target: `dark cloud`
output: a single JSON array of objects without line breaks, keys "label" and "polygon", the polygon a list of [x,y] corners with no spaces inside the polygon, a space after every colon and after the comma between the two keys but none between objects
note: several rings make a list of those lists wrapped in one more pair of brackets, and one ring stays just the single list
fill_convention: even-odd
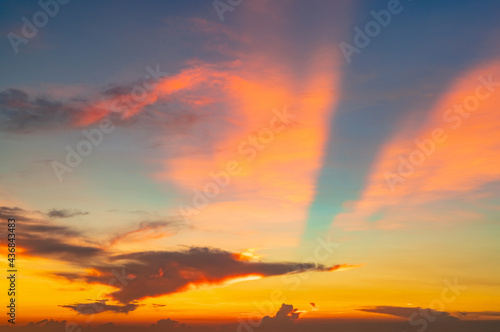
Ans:
[{"label": "dark cloud", "polygon": [[459,312],[454,312],[455,315],[461,318],[465,318],[469,319],[473,318],[475,319],[485,317],[500,317],[500,312],[498,311],[489,311],[471,312],[467,312],[461,311]]},{"label": "dark cloud", "polygon": [[28,330],[37,331],[35,330],[50,331],[64,331],[67,321],[65,320],[61,321],[57,321],[52,319],[48,320],[46,319],[38,322],[31,322],[25,327],[27,331]]},{"label": "dark cloud", "polygon": [[58,126],[65,126],[70,124],[75,117],[81,110],[72,106],[70,106],[60,101],[56,101],[46,96],[40,96],[34,97],[29,95],[24,91],[17,89],[8,89],[4,91],[0,91],[0,130],[15,132],[29,132],[35,130],[49,129]]},{"label": "dark cloud", "polygon": [[9,214],[18,215],[18,214],[23,212],[24,211],[22,208],[16,207],[7,207],[4,206],[0,207],[0,213],[2,213],[2,216],[5,215]]},{"label": "dark cloud", "polygon": [[92,260],[98,255],[104,253],[103,249],[95,246],[84,245],[67,243],[67,240],[62,240],[54,236],[29,233],[30,234],[22,233],[18,236],[20,245],[26,249],[25,254],[33,256],[40,256],[54,258],[71,262],[80,263],[84,260]]},{"label": "dark cloud", "polygon": [[375,307],[370,307],[358,309],[360,311],[382,314],[405,318],[410,319],[410,317],[426,316],[435,317],[440,321],[458,321],[459,319],[447,312],[432,310],[434,309],[415,307],[408,307],[386,306],[377,306]]},{"label": "dark cloud", "polygon": [[97,302],[89,303],[77,303],[70,305],[62,305],[59,307],[67,308],[75,311],[83,315],[92,315],[104,312],[109,311],[117,313],[127,313],[135,310],[139,306],[135,303],[131,303],[124,305],[110,305],[106,304],[106,300],[102,300]]},{"label": "dark cloud", "polygon": [[150,329],[153,331],[160,331],[165,332],[173,330],[177,330],[177,331],[181,329],[184,330],[186,326],[187,325],[177,322],[179,321],[171,320],[169,317],[168,319],[164,319],[160,320],[155,324],[151,325]]},{"label": "dark cloud", "polygon": [[[110,257],[110,261],[123,269],[123,275],[129,276],[127,281],[117,285],[121,289],[108,295],[123,303],[128,303],[134,300],[185,291],[192,287],[207,285],[220,284],[232,278],[254,275],[265,277],[310,271],[330,271],[331,268],[310,263],[298,264],[285,262],[275,263],[254,262],[240,259],[238,254],[216,249],[196,247],[183,251],[170,251],[140,252]],[[93,275],[85,275],[81,277],[90,283],[107,284],[113,277],[111,265],[92,267],[99,272],[99,276]]]},{"label": "dark cloud", "polygon": [[263,317],[262,322],[261,320],[261,325],[263,329],[271,329],[288,327],[293,325],[295,321],[299,318],[300,314],[296,308],[292,305],[286,304],[284,302],[274,317],[267,316]]},{"label": "dark cloud", "polygon": [[[82,263],[104,253],[103,249],[85,240],[85,237],[79,232],[66,226],[53,224],[42,218],[32,217],[37,215],[37,211],[28,211],[18,207],[0,207],[0,218],[5,219],[12,218],[16,218],[16,236],[17,244],[24,249],[26,255],[53,258],[78,263]],[[2,238],[0,241],[2,243],[7,240]]]},{"label": "dark cloud", "polygon": [[59,209],[53,209],[46,213],[48,217],[53,219],[58,218],[70,218],[76,216],[89,214],[89,212],[84,212],[77,210]]},{"label": "dark cloud", "polygon": [[41,221],[40,223],[24,223],[19,227],[23,227],[23,231],[27,232],[31,234],[55,234],[67,236],[76,236],[80,234],[76,231],[71,229],[65,226],[53,225]]},{"label": "dark cloud", "polygon": [[[25,215],[28,211],[25,210],[19,207],[11,207],[1,206],[0,209],[0,218],[5,219],[11,219],[9,218],[20,219],[22,216],[26,221],[26,216]],[[29,220],[31,220],[31,218],[27,218]]]}]

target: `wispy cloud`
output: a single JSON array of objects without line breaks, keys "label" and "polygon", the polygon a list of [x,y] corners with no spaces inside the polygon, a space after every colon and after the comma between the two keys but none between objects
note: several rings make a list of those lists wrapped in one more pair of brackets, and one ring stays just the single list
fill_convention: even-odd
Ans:
[{"label": "wispy cloud", "polygon": [[48,217],[53,219],[60,218],[70,218],[76,216],[89,214],[89,212],[83,212],[78,210],[58,209],[60,210],[54,209],[53,209],[46,213]]},{"label": "wispy cloud", "polygon": [[111,241],[111,245],[117,244],[121,242],[130,242],[143,241],[147,239],[155,239],[164,237],[169,236],[175,234],[180,230],[189,227],[184,220],[180,218],[169,218],[169,220],[145,221],[140,222],[138,226],[134,229],[129,231],[124,232],[115,236]]}]

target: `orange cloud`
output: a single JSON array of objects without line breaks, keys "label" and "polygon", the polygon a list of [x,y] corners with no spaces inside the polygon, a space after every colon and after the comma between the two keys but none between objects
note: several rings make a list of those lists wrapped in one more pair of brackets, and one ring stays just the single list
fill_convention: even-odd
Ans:
[{"label": "orange cloud", "polygon": [[[196,196],[201,192],[205,196],[210,196],[202,211],[190,216],[198,223],[209,223],[214,230],[239,231],[244,227],[248,233],[257,232],[265,236],[265,232],[278,229],[285,234],[282,245],[292,245],[299,241],[308,207],[314,196],[317,175],[321,167],[329,129],[329,122],[339,98],[340,65],[343,61],[338,56],[337,46],[332,41],[305,49],[299,45],[290,45],[285,28],[289,23],[283,17],[259,23],[265,27],[255,27],[255,21],[246,16],[241,23],[249,26],[241,43],[239,59],[230,63],[206,64],[197,69],[204,80],[192,88],[189,94],[217,101],[199,110],[209,113],[203,123],[199,123],[181,143],[169,146],[165,152],[164,171],[155,175],[156,179],[174,184],[183,195],[182,204],[192,209],[194,200],[207,201]],[[238,174],[231,176],[227,185],[214,187],[214,177],[225,172],[230,162],[237,162]],[[291,47],[304,57],[298,62],[288,58],[286,49]],[[249,16],[260,13],[259,8],[249,7]],[[276,113],[293,115],[286,121]],[[277,33],[258,34],[263,29]],[[253,211],[251,218],[246,211]],[[208,193],[212,187],[213,194]]]},{"label": "orange cloud", "polygon": [[[118,114],[121,119],[127,119],[143,111],[145,107],[153,104],[159,100],[164,100],[170,97],[175,96],[184,90],[191,89],[204,80],[207,75],[204,68],[199,68],[196,67],[184,70],[174,75],[158,78],[151,75],[147,74],[142,82],[130,87],[126,93],[121,93],[92,103],[80,113],[80,116],[75,119],[74,126],[87,126],[97,122],[113,113]],[[193,106],[206,104],[211,100],[205,99],[190,101]],[[148,72],[154,69],[148,67]],[[159,70],[159,66],[155,69]]]},{"label": "orange cloud", "polygon": [[359,265],[343,264],[339,264],[334,266],[328,271],[343,271],[358,268],[363,266],[364,265]]},{"label": "orange cloud", "polygon": [[[425,124],[415,130],[415,123],[409,123],[402,126],[401,130],[386,143],[374,164],[364,190],[359,200],[346,205],[346,212],[337,215],[334,221],[335,225],[350,229],[362,229],[372,227],[369,222],[369,218],[380,213],[386,216],[375,224],[379,227],[390,228],[401,227],[404,222],[401,216],[416,215],[435,221],[441,220],[431,211],[422,210],[419,206],[424,203],[436,202],[462,195],[470,195],[486,184],[500,179],[500,170],[497,166],[500,162],[500,122],[497,111],[500,107],[500,92],[497,85],[486,82],[491,79],[494,81],[500,79],[500,61],[482,65],[466,72],[453,83],[449,89],[434,106]],[[464,215],[455,210],[454,217],[461,219],[475,217],[475,214]]]}]

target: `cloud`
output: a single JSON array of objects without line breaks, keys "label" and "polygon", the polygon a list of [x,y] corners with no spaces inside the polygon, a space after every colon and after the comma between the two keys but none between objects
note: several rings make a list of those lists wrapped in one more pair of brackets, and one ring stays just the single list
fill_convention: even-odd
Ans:
[{"label": "cloud", "polygon": [[454,312],[454,316],[455,315],[461,318],[465,318],[469,319],[472,318],[477,319],[483,317],[500,317],[500,311],[488,311],[472,312],[461,311],[457,312]]},{"label": "cloud", "polygon": [[22,330],[31,331],[65,331],[67,321],[65,320],[61,321],[57,321],[52,319],[48,320],[46,319],[41,321],[28,323],[25,328],[21,328]]},{"label": "cloud", "polygon": [[25,211],[21,208],[17,207],[11,207],[1,206],[0,209],[0,217],[4,219],[15,218],[17,217]]},{"label": "cloud", "polygon": [[[500,122],[497,111],[500,106],[500,95],[497,82],[500,77],[500,60],[480,64],[461,73],[431,108],[423,123],[415,123],[414,118],[415,114],[410,114],[395,132],[381,148],[376,158],[359,199],[345,204],[345,211],[337,215],[333,221],[334,225],[350,230],[377,228],[389,229],[407,226],[409,222],[454,223],[465,220],[474,220],[482,216],[469,210],[465,211],[455,206],[445,217],[442,212],[445,204],[459,199],[461,203],[473,201],[478,193],[485,195],[491,195],[485,185],[500,181],[500,168],[495,166],[500,163]],[[484,83],[490,80],[494,83]]]},{"label": "cloud", "polygon": [[[71,262],[85,269],[86,273],[79,273],[63,271],[54,271],[51,275],[73,281],[77,280],[88,283],[108,285],[110,280],[121,279],[117,290],[108,296],[124,304],[129,304],[136,300],[187,291],[199,287],[226,284],[259,278],[315,271],[326,272],[340,270],[347,264],[330,266],[318,265],[311,263],[277,262],[267,262],[255,261],[259,257],[248,252],[237,253],[206,247],[194,247],[180,251],[154,251],[119,254],[112,253],[104,244],[90,243],[83,234],[68,227],[54,224],[45,220],[36,218],[29,211],[16,207],[0,207],[0,216],[15,217],[23,220],[18,232],[19,244],[25,251],[26,255],[57,259]],[[177,219],[164,221],[142,222],[136,230],[123,233],[118,239],[129,239],[133,235],[149,232],[157,233],[159,229],[172,226],[179,227]],[[131,310],[131,307],[110,308],[109,310]],[[78,304],[65,307],[77,310]],[[121,271],[119,279],[116,271]]]},{"label": "cloud", "polygon": [[83,315],[92,315],[104,312],[109,311],[117,313],[127,313],[135,310],[138,306],[137,304],[131,303],[124,305],[110,305],[106,304],[106,300],[96,301],[98,302],[88,303],[77,303],[70,305],[61,305],[60,307],[68,308],[77,312]]},{"label": "cloud", "polygon": [[53,209],[48,212],[47,211],[47,216],[54,219],[59,218],[70,218],[76,216],[89,214],[89,212],[84,212],[76,210],[61,209],[57,210],[58,209]]},{"label": "cloud", "polygon": [[184,329],[186,324],[182,324],[177,321],[169,319],[163,319],[159,320],[156,324],[152,324],[150,328],[154,331],[158,330],[165,331],[169,331],[175,329]]},{"label": "cloud", "polygon": [[[108,248],[103,244],[92,242],[81,232],[64,225],[58,225],[44,218],[48,217],[54,219],[68,218],[80,215],[85,215],[89,213],[71,209],[53,209],[46,213],[25,210],[19,207],[0,207],[0,219],[14,218],[24,222],[18,226],[17,238],[19,239],[18,245],[24,249],[26,254],[32,256],[38,256],[68,261],[85,266],[87,260],[95,260],[104,261],[110,256],[107,252]],[[154,221],[144,221],[140,223],[137,229],[121,233],[112,239],[110,243],[115,244],[121,241],[129,242],[161,237],[177,232],[187,225],[186,223],[178,218],[169,218],[168,220]],[[0,239],[1,244],[6,239]]]},{"label": "cloud", "polygon": [[[17,244],[25,250],[24,254],[30,256],[38,256],[82,263],[104,253],[103,249],[93,244],[86,240],[82,233],[66,226],[53,224],[43,219],[45,215],[36,211],[30,211],[17,207],[0,207],[0,218],[4,219],[13,218],[24,222],[17,224],[16,234]],[[5,239],[0,239],[0,243],[4,243]],[[37,215],[41,215],[43,217],[38,219]],[[64,210],[55,210],[59,212]]]},{"label": "cloud", "polygon": [[432,316],[437,318],[441,322],[448,322],[457,321],[460,319],[453,316],[447,312],[432,310],[434,309],[415,307],[408,307],[386,306],[377,306],[375,307],[370,307],[358,309],[359,311],[375,313],[382,314],[404,318],[409,319],[414,316],[419,315]]},{"label": "cloud", "polygon": [[[316,179],[321,168],[329,133],[329,119],[334,113],[340,97],[340,82],[342,61],[338,56],[338,48],[330,31],[342,27],[343,18],[335,19],[331,17],[344,6],[324,4],[324,10],[331,9],[329,17],[325,16],[304,33],[313,40],[323,39],[321,45],[313,42],[306,48],[289,37],[294,34],[293,24],[311,8],[290,2],[289,7],[300,7],[291,17],[285,15],[264,21],[260,20],[262,7],[247,7],[242,24],[241,35],[232,52],[237,54],[237,60],[217,63],[198,63],[202,78],[192,75],[197,82],[190,90],[197,96],[216,99],[211,106],[217,111],[185,140],[175,146],[169,146],[165,150],[164,170],[155,174],[158,180],[175,184],[179,189],[187,214],[197,222],[211,224],[212,229],[247,233],[255,241],[255,234],[262,236],[259,240],[286,245],[297,245],[316,189]],[[198,22],[197,29],[221,36],[227,35],[217,25]],[[223,175],[230,161],[237,161],[239,173],[226,181]],[[283,12],[284,8],[268,3],[269,9],[266,13]],[[213,190],[213,180],[218,174],[222,184]],[[198,191],[210,198],[199,204]],[[202,213],[191,207],[205,205]],[[257,211],[257,219],[244,211]],[[273,234],[279,231],[281,237],[278,242]],[[173,149],[177,157],[171,158]],[[229,218],[233,221],[229,224],[225,221]]]},{"label": "cloud", "polygon": [[187,226],[185,221],[180,218],[170,218],[169,220],[149,221],[144,221],[140,222],[137,228],[117,235],[111,240],[111,245],[114,245],[120,242],[127,242],[142,241],[146,239],[159,238],[175,234],[176,233]]},{"label": "cloud", "polygon": [[[8,207],[2,206],[0,209],[0,218],[4,219],[13,218],[17,220],[22,220],[23,224],[21,225],[23,232],[31,234],[48,234],[61,235],[70,237],[79,235],[80,233],[66,226],[58,225],[52,223],[44,219],[45,215],[37,211],[31,211],[18,207]],[[57,211],[63,211],[62,209]]]},{"label": "cloud", "polygon": [[[171,77],[158,77],[156,82],[139,81],[134,84],[121,84],[111,85],[102,89],[97,92],[83,96],[77,95],[63,99],[56,90],[43,94],[29,93],[21,89],[11,88],[0,91],[0,131],[25,134],[34,132],[87,126],[93,124],[107,117],[116,125],[125,125],[139,121],[149,125],[172,128],[183,127],[196,121],[199,115],[192,110],[197,104],[190,104],[189,108],[177,106],[189,103],[178,93],[196,83],[195,76],[187,76],[185,71]],[[137,97],[137,87],[145,92]],[[167,107],[167,98],[169,103],[174,107]],[[143,87],[148,86],[152,88],[147,90]]]},{"label": "cloud", "polygon": [[20,241],[25,242],[23,246],[26,250],[26,255],[32,255],[48,257],[74,262],[77,262],[82,259],[90,259],[99,254],[104,253],[102,249],[94,246],[90,246],[71,244],[65,242],[55,237],[47,236],[42,236],[34,234],[24,235],[24,234],[20,236],[19,235]]},{"label": "cloud", "polygon": [[267,316],[263,317],[261,322],[264,329],[271,328],[278,328],[290,326],[299,318],[300,312],[295,308],[291,305],[283,303],[282,305],[274,317]]},{"label": "cloud", "polygon": [[31,96],[25,91],[11,88],[0,92],[0,130],[15,132],[24,132],[36,129],[48,129],[57,126],[65,126],[70,124],[74,116],[82,110],[66,104],[60,101],[54,100],[46,96]]},{"label": "cloud", "polygon": [[119,290],[108,295],[124,304],[148,297],[153,297],[181,292],[202,286],[217,285],[247,277],[267,277],[295,273],[301,273],[311,271],[330,271],[330,267],[308,263],[299,264],[286,262],[276,263],[255,262],[238,259],[239,255],[227,251],[202,247],[194,247],[184,251],[169,251],[139,252],[109,257],[113,265],[92,266],[96,273],[79,276],[89,283],[107,284],[114,277],[111,271],[114,267],[121,267],[123,276],[128,276],[126,281],[118,285]]},{"label": "cloud", "polygon": [[331,269],[331,271],[341,271],[353,269],[358,268],[363,266],[363,265],[341,264],[336,264],[338,265],[334,265]]}]

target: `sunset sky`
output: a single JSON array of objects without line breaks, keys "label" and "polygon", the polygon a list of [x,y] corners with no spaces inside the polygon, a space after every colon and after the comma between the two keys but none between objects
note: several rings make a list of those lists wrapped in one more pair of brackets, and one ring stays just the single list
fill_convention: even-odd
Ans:
[{"label": "sunset sky", "polygon": [[[495,320],[500,318],[500,68],[500,1],[404,0],[375,1],[283,0],[55,1],[4,1],[0,4],[0,152],[1,273],[7,270],[7,219],[16,218],[17,326],[49,319],[83,325],[104,323],[149,325],[166,318],[187,324],[234,324],[268,316],[279,319],[278,309],[290,320],[396,320],[406,322],[408,332],[417,330],[407,319],[421,308],[428,308],[451,320]],[[8,280],[2,277],[1,292],[8,289]]]}]

